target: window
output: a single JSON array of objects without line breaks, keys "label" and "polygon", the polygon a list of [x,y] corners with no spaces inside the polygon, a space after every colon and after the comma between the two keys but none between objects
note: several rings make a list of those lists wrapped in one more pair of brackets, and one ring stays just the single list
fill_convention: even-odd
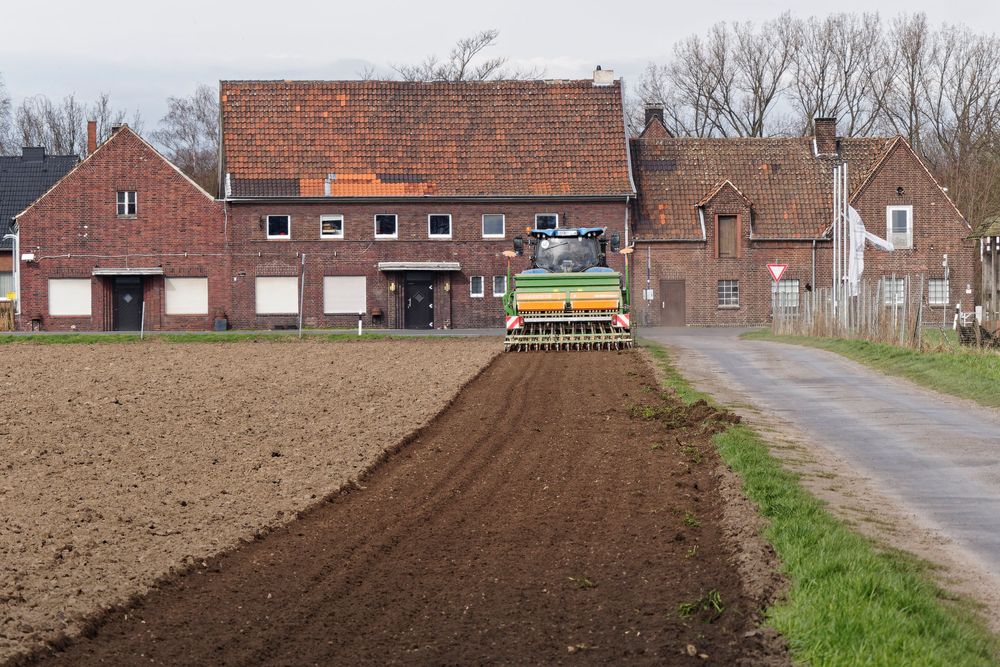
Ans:
[{"label": "window", "polygon": [[470,297],[484,297],[484,276],[470,276]]},{"label": "window", "polygon": [[286,215],[268,215],[266,219],[266,233],[267,239],[290,239],[290,216]]},{"label": "window", "polygon": [[557,229],[559,216],[553,213],[541,213],[535,215],[535,229]]},{"label": "window", "polygon": [[169,315],[207,315],[209,311],[208,304],[208,278],[164,278],[165,304],[165,312]]},{"label": "window", "polygon": [[430,214],[428,217],[428,234],[430,238],[451,238],[451,214]]},{"label": "window", "polygon": [[493,297],[503,296],[506,291],[507,282],[506,276],[493,276]]},{"label": "window", "polygon": [[396,239],[398,234],[397,223],[397,216],[394,214],[378,214],[374,216],[375,226],[375,238]]},{"label": "window", "polygon": [[344,219],[343,215],[322,215],[320,218],[320,238],[325,239],[344,239]]},{"label": "window", "polygon": [[912,248],[912,206],[888,206],[886,209],[887,227],[887,239],[892,242],[895,249],[908,248]]},{"label": "window", "polygon": [[92,291],[90,278],[82,279],[48,279],[48,308],[50,316],[91,316],[91,297]]},{"label": "window", "polygon": [[795,279],[791,280],[782,280],[778,282],[775,302],[776,306],[779,310],[786,310],[797,309],[799,305],[799,280]]},{"label": "window", "polygon": [[737,216],[729,215],[718,216],[717,222],[718,230],[718,257],[723,258],[733,258],[737,257]]},{"label": "window", "polygon": [[137,213],[137,195],[136,191],[117,191],[117,215],[120,217],[135,216]]},{"label": "window", "polygon": [[255,298],[256,314],[261,315],[269,315],[282,314],[286,315],[298,313],[298,277],[257,277],[255,284]]},{"label": "window", "polygon": [[884,304],[888,306],[895,305],[900,305],[904,303],[905,287],[904,278],[882,278],[882,288],[884,296]]},{"label": "window", "polygon": [[485,238],[505,238],[505,218],[504,214],[484,214],[482,217],[482,236]]},{"label": "window", "polygon": [[928,302],[930,305],[945,306],[949,304],[949,284],[947,279],[929,279],[928,284]]},{"label": "window", "polygon": [[367,312],[366,276],[325,276],[323,280],[324,294],[324,314],[357,314]]},{"label": "window", "polygon": [[739,306],[739,280],[719,280],[717,290],[718,298],[718,306],[721,308],[735,308]]}]

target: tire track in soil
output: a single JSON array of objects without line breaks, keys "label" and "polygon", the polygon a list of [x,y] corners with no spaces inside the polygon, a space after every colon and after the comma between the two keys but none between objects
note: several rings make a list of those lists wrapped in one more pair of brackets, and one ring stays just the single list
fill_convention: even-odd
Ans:
[{"label": "tire track in soil", "polygon": [[[760,602],[746,597],[721,521],[716,455],[700,423],[666,433],[662,423],[630,417],[630,406],[663,404],[649,368],[637,353],[510,354],[499,357],[420,436],[373,472],[363,489],[342,493],[286,527],[164,583],[129,609],[109,613],[90,635],[70,643],[63,652],[39,653],[32,665],[145,664],[230,665],[558,663],[573,664],[756,664],[788,660],[756,634]],[[682,619],[677,612],[679,603],[695,601],[714,589],[720,593],[727,611],[716,616],[703,612]],[[680,443],[697,447],[704,460],[693,465],[680,450]],[[698,518],[699,526],[684,525],[688,510]],[[688,643],[709,659],[687,656]]]}]

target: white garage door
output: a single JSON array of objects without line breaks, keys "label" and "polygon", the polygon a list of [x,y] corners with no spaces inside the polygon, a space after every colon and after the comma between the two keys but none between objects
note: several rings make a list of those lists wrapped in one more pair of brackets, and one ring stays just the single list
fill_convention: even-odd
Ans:
[{"label": "white garage door", "polygon": [[355,314],[367,312],[366,303],[366,276],[324,276],[324,314]]},{"label": "white garage door", "polygon": [[91,281],[88,277],[83,279],[48,279],[48,294],[49,314],[53,316],[91,316]]},{"label": "white garage door", "polygon": [[298,314],[298,277],[256,277],[256,313],[261,315],[274,314]]},{"label": "white garage door", "polygon": [[165,278],[165,309],[167,315],[208,315],[208,278]]}]

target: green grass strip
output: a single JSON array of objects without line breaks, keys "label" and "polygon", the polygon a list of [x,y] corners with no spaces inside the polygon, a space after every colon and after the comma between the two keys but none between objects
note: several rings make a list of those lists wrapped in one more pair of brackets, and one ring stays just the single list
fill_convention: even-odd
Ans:
[{"label": "green grass strip", "polygon": [[767,340],[813,347],[837,353],[888,374],[902,377],[934,390],[974,401],[989,407],[1000,407],[1000,354],[990,351],[963,348],[922,351],[882,343],[834,338],[799,336],[776,336],[765,329],[745,333],[742,338],[754,340]]},{"label": "green grass strip", "polygon": [[[802,488],[797,475],[783,468],[758,435],[745,425],[736,426],[714,437],[722,459],[743,480],[743,491],[769,523],[764,535],[775,548],[791,587],[786,598],[767,610],[767,621],[787,639],[795,661],[824,666],[887,665],[957,666],[998,664],[1000,645],[970,609],[970,604],[949,598],[926,574],[929,565],[907,554],[883,548],[850,529],[832,516],[822,503]],[[690,387],[671,364],[668,354],[662,347],[646,344],[666,374],[666,383],[689,402],[706,396]]]},{"label": "green grass strip", "polygon": [[359,337],[356,333],[306,333],[300,340],[295,332],[284,333],[276,332],[208,332],[204,333],[147,333],[142,340],[137,333],[112,333],[104,334],[82,333],[34,334],[0,334],[0,345],[37,344],[116,344],[127,343],[131,344],[174,343],[219,343],[257,341],[293,343],[304,341],[336,341],[433,339],[442,340],[450,337],[436,336],[393,336],[388,334],[366,333]]}]

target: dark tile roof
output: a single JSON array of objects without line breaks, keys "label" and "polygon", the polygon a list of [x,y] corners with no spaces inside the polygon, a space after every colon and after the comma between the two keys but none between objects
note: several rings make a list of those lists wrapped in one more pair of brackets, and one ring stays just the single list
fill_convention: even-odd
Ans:
[{"label": "dark tile roof", "polygon": [[224,171],[230,173],[231,197],[325,196],[327,175],[335,174],[328,189],[331,196],[399,197],[404,196],[509,196],[574,195],[595,196],[631,194],[620,83],[602,87],[587,81],[400,82],[396,81],[225,81],[221,83]]},{"label": "dark tile roof", "polygon": [[[699,239],[703,237],[696,207],[715,195],[727,182],[752,205],[755,236],[766,238],[818,238],[831,223],[832,181],[831,170],[837,159],[814,156],[812,138],[678,138],[647,135],[632,142],[637,188],[639,192],[639,219],[635,225],[639,238],[682,239]],[[851,190],[858,188],[895,139],[885,138],[846,138],[840,140],[841,158],[847,161]]]},{"label": "dark tile roof", "polygon": [[[0,237],[10,232],[11,219],[22,211],[47,191],[79,162],[76,155],[64,156],[45,155],[42,148],[32,148],[17,156],[0,156]],[[11,241],[0,242],[0,250],[9,250],[13,247]]]}]

